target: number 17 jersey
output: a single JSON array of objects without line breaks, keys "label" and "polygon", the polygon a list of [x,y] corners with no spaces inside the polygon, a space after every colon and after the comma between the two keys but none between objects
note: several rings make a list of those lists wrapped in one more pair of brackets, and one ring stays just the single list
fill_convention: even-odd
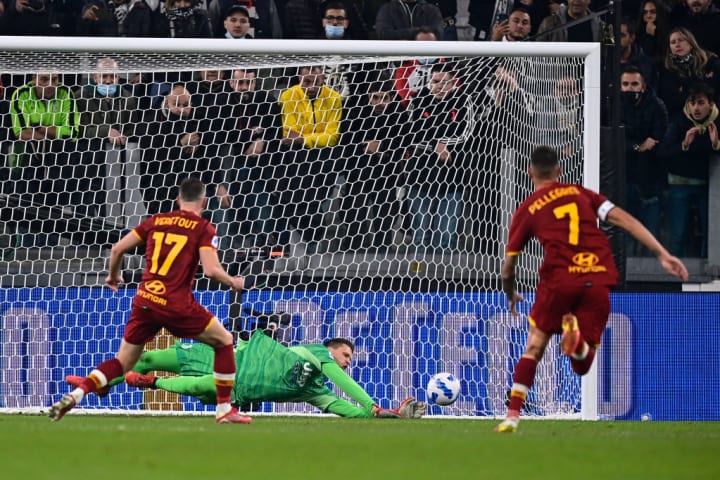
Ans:
[{"label": "number 17 jersey", "polygon": [[554,183],[533,193],[518,207],[512,218],[506,252],[508,256],[518,255],[532,237],[536,237],[544,250],[544,259],[539,273],[541,281],[548,282],[552,285],[575,286],[591,284],[611,286],[617,284],[618,276],[608,238],[598,225],[598,218],[604,220],[614,205],[603,195],[574,184]]},{"label": "number 17 jersey", "polygon": [[200,259],[199,253],[202,248],[217,249],[217,238],[215,229],[209,221],[189,211],[177,210],[172,212],[156,214],[142,222],[133,232],[145,242],[145,254],[146,264],[135,300],[140,305],[146,305],[166,311],[181,311],[196,303],[192,290]]}]

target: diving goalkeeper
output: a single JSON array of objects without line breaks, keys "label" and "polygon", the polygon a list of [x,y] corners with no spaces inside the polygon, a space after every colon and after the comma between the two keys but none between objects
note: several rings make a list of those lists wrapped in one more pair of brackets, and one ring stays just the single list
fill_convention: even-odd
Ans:
[{"label": "diving goalkeeper", "polygon": [[[334,338],[322,344],[310,344],[287,347],[273,340],[258,329],[247,342],[239,339],[235,351],[236,369],[236,381],[232,394],[232,401],[235,406],[250,402],[307,402],[324,412],[352,418],[420,418],[426,413],[426,405],[411,398],[404,399],[397,410],[380,408],[365,391],[344,370],[350,365],[354,351],[353,342],[342,338]],[[125,381],[129,385],[141,388],[154,388],[195,397],[205,404],[213,404],[215,400],[215,389],[212,373],[214,354],[213,349],[199,343],[177,343],[168,349],[145,352],[132,370],[126,374]],[[325,383],[328,378],[359,406],[337,396]],[[177,377],[161,378],[145,374],[152,371],[162,371],[176,373]],[[66,380],[72,385],[82,377],[68,376]],[[122,381],[120,377],[110,382],[109,387]]]}]

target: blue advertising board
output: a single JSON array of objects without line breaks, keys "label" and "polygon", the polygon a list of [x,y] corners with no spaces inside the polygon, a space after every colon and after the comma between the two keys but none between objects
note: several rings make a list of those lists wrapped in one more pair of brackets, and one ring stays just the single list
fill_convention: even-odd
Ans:
[{"label": "blue advertising board", "polygon": [[[431,413],[478,416],[503,415],[513,366],[522,353],[527,327],[525,318],[509,316],[503,296],[497,293],[436,293],[255,291],[242,296],[242,304],[266,313],[283,312],[292,315],[292,324],[280,330],[279,340],[288,343],[318,342],[333,337],[346,337],[357,343],[351,374],[373,398],[386,407],[409,395],[425,400],[424,386],[433,372],[450,371],[462,378],[462,396],[452,407],[431,407]],[[720,294],[636,294],[612,295],[612,311],[598,356],[598,412],[606,419],[720,420],[720,399],[706,392],[716,391],[720,381]],[[29,289],[0,289],[0,408],[44,407],[68,388],[63,379],[67,374],[82,375],[117,351],[134,291],[128,289],[117,295],[102,288],[37,288]],[[580,407],[579,381],[553,344],[538,370],[538,378],[529,397],[530,414],[577,413]],[[142,392],[119,385],[115,392],[103,400],[91,395],[85,405],[89,408],[142,409]],[[201,291],[196,296],[224,322],[229,323],[231,295],[225,291]],[[184,410],[207,409],[192,399],[184,399]]]}]

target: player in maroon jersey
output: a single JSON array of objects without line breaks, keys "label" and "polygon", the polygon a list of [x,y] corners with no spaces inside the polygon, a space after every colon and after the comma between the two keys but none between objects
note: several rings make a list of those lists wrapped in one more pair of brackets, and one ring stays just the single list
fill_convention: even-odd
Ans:
[{"label": "player in maroon jersey", "polygon": [[523,300],[516,290],[516,268],[518,256],[531,237],[537,238],[544,250],[544,260],[539,272],[540,277],[535,300],[529,316],[530,328],[525,351],[515,367],[509,405],[506,419],[495,428],[495,432],[513,432],[518,428],[520,412],[526,396],[533,383],[537,366],[552,335],[562,333],[561,351],[569,356],[572,368],[578,375],[584,375],[590,369],[610,312],[609,288],[617,283],[618,277],[608,239],[598,226],[598,219],[623,228],[656,255],[665,270],[684,281],[688,280],[688,273],[682,262],[670,254],[637,219],[612,203],[604,196],[578,185],[559,183],[560,169],[556,150],[542,145],[532,152],[529,174],[534,184],[534,193],[521,204],[513,215],[502,273],[503,289],[508,299],[511,312],[517,314],[516,305]]},{"label": "player in maroon jersey", "polygon": [[110,380],[124,374],[134,366],[142,354],[145,343],[154,338],[158,331],[164,327],[176,336],[182,338],[193,338],[214,348],[214,377],[217,399],[216,423],[250,423],[252,418],[240,415],[230,402],[235,376],[235,363],[232,337],[215,316],[194,299],[192,288],[199,261],[206,276],[235,290],[249,288],[251,283],[243,278],[229,276],[220,263],[217,252],[218,239],[213,224],[200,216],[206,203],[205,186],[197,178],[189,178],[182,182],[178,199],[179,210],[152,215],[113,246],[110,254],[109,272],[105,282],[115,293],[124,281],[121,272],[122,259],[125,253],[145,243],[146,267],[132,305],[131,314],[126,326],[120,348],[115,358],[103,362],[81,381],[78,387],[50,407],[48,415],[53,420],[59,420],[89,393],[104,388]]}]

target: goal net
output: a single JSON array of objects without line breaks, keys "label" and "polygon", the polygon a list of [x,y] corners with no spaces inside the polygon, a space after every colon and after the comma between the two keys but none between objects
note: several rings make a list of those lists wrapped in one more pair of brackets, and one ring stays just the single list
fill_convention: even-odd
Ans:
[{"label": "goal net", "polygon": [[[390,407],[409,395],[426,401],[425,385],[432,374],[447,370],[461,379],[463,393],[453,406],[429,408],[432,415],[499,416],[505,412],[513,367],[521,354],[527,334],[527,318],[542,252],[535,243],[520,260],[519,288],[528,300],[521,316],[509,315],[498,277],[511,213],[532,188],[526,173],[530,150],[539,143],[559,149],[564,180],[598,188],[599,54],[598,45],[437,42],[302,42],[253,40],[238,47],[224,40],[52,39],[8,38],[0,54],[3,89],[1,168],[0,409],[42,410],[69,389],[64,377],[84,374],[116,351],[145,260],[141,251],[125,256],[124,273],[128,286],[117,295],[103,287],[109,246],[149,215],[174,208],[179,181],[196,175],[208,185],[207,215],[219,231],[221,260],[229,273],[257,275],[257,289],[234,295],[197,274],[196,297],[241,339],[250,331],[275,327],[271,335],[286,345],[321,342],[335,336],[350,339],[357,346],[348,372],[380,405]],[[552,342],[528,398],[525,414],[537,416],[597,416],[593,376],[582,386]],[[88,396],[82,410],[204,412],[209,408],[192,397],[143,392],[119,383],[107,397]],[[246,410],[282,413],[318,412],[308,404],[245,404]],[[163,334],[148,349],[169,347],[176,339]]]}]

